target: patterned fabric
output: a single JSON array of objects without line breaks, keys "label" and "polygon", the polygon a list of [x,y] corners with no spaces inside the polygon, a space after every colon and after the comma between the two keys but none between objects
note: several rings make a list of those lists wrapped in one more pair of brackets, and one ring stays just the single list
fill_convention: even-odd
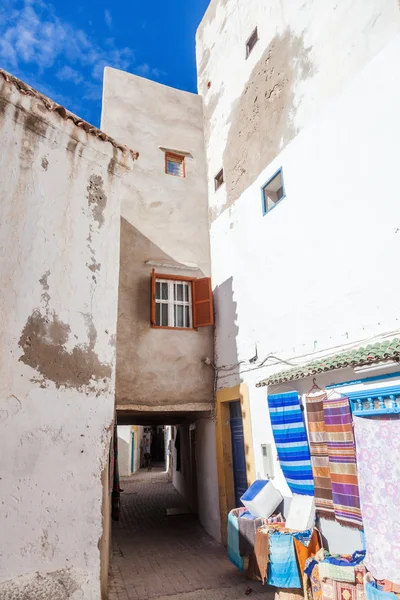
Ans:
[{"label": "patterned fabric", "polygon": [[388,579],[396,584],[400,584],[400,430],[400,419],[393,419],[377,420],[370,418],[354,417],[361,504],[364,521],[364,529],[367,554],[365,560],[365,565],[376,580]]},{"label": "patterned fabric", "polygon": [[238,518],[240,514],[244,509],[233,509],[228,515],[227,535],[228,557],[232,564],[234,564],[240,571],[244,572],[244,563],[243,559],[240,555],[239,548],[239,533]]},{"label": "patterned fabric", "polygon": [[319,575],[319,568],[318,564],[316,565],[315,565],[312,571],[310,578],[311,589],[313,598],[313,600],[322,600],[322,588],[321,581]]},{"label": "patterned fabric", "polygon": [[325,427],[323,405],[323,401],[327,394],[323,392],[318,394],[306,396],[307,416],[310,448],[312,471],[314,479],[315,491],[315,499],[316,509],[319,516],[330,520],[334,520],[334,508],[332,498],[332,489],[329,464],[328,450]]},{"label": "patterned fabric", "polygon": [[282,394],[268,395],[268,401],[273,433],[282,470],[289,487],[293,493],[314,496],[314,484],[312,474],[310,456],[306,432],[297,391]]},{"label": "patterned fabric", "polygon": [[363,585],[364,576],[366,571],[364,566],[360,565],[355,567],[355,581],[354,583],[331,580],[330,578],[326,579],[322,579],[321,574],[321,562],[318,566],[320,580],[321,578],[322,598],[324,600],[365,600],[364,583]]},{"label": "patterned fabric", "polygon": [[334,398],[324,397],[323,403],[326,437],[327,441],[332,488],[332,496],[336,520],[348,526],[362,528],[362,522],[358,484],[355,443],[354,442],[352,419],[348,398]]},{"label": "patterned fabric", "polygon": [[270,560],[268,572],[268,584],[274,586],[281,588],[301,588],[301,583],[296,558],[293,537],[289,534],[284,534],[272,530],[269,534]]}]

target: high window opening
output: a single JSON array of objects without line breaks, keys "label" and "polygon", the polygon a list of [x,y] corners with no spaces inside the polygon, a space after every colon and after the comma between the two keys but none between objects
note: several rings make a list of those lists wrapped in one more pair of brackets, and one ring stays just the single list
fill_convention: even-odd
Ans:
[{"label": "high window opening", "polygon": [[278,169],[280,170],[264,185],[262,189],[262,193],[263,213],[264,215],[274,208],[278,203],[286,197],[283,177],[283,173],[282,169]]},{"label": "high window opening", "polygon": [[184,156],[170,152],[165,152],[165,172],[170,175],[183,178],[186,177],[186,173],[185,156]]},{"label": "high window opening", "polygon": [[256,27],[248,40],[247,39],[246,46],[246,59],[247,59],[252,51],[258,40],[258,31],[257,27]]},{"label": "high window opening", "polygon": [[224,182],[224,173],[223,169],[221,169],[214,179],[214,183],[215,191],[219,189],[222,185]]}]

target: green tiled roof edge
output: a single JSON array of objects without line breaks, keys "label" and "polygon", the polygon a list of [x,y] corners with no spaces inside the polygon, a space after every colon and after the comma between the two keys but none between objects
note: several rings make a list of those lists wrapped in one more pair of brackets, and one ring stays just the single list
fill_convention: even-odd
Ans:
[{"label": "green tiled roof edge", "polygon": [[307,363],[304,365],[273,374],[264,380],[258,383],[257,387],[276,384],[296,380],[321,373],[348,367],[357,367],[367,365],[386,360],[400,360],[400,338],[394,338],[394,339],[343,352]]}]

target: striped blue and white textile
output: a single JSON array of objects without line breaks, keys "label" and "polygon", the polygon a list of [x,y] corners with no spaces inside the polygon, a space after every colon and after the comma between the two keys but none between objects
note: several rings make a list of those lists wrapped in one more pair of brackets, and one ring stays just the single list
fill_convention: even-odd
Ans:
[{"label": "striped blue and white textile", "polygon": [[299,397],[297,391],[280,394],[268,395],[268,403],[274,438],[282,470],[289,487],[293,493],[314,496],[314,484],[311,465],[310,454],[306,430],[304,425],[303,416],[300,406]]}]

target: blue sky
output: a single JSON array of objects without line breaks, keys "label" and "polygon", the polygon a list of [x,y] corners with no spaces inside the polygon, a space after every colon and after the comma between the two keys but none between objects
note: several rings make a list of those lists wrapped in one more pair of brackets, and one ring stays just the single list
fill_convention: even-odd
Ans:
[{"label": "blue sky", "polygon": [[105,65],[117,68],[152,79],[161,83],[192,92],[196,92],[195,49],[195,31],[208,5],[210,0],[116,0],[82,0],[78,2],[61,0],[0,0],[0,67],[10,72],[97,127],[100,119],[103,70]]}]

